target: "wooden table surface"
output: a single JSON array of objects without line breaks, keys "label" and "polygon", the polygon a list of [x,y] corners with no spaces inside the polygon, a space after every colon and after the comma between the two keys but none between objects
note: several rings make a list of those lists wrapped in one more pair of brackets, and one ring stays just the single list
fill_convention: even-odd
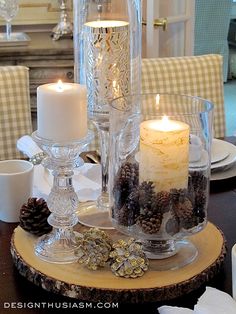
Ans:
[{"label": "wooden table surface", "polygon": [[[0,222],[0,314],[11,313],[20,313],[22,314],[33,313],[37,314],[42,313],[69,313],[67,311],[81,313],[116,313],[124,311],[141,309],[147,313],[158,313],[157,308],[162,303],[142,304],[137,305],[121,304],[100,304],[71,299],[50,293],[40,288],[29,282],[18,273],[13,264],[9,249],[11,235],[17,224],[12,224]],[[227,254],[223,268],[215,278],[210,282],[205,283],[200,289],[196,290],[188,295],[163,303],[170,305],[188,307],[192,309],[198,298],[204,291],[206,285],[213,286],[230,294],[232,293],[231,262],[231,249],[236,241],[236,177],[221,181],[211,182],[211,188],[208,215],[208,220],[220,227],[224,234],[227,242]],[[236,143],[236,138],[230,138],[230,141]]]}]

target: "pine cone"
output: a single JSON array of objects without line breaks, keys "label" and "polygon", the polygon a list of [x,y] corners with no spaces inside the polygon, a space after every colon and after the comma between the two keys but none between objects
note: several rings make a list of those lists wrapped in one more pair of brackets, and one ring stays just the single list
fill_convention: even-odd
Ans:
[{"label": "pine cone", "polygon": [[163,213],[170,211],[171,207],[170,209],[171,198],[170,193],[165,191],[160,191],[162,192],[158,192],[154,197],[152,203],[152,209],[154,212],[158,212]]},{"label": "pine cone", "polygon": [[137,213],[139,213],[140,208],[139,199],[139,195],[140,193],[139,188],[134,188],[132,192],[130,194],[127,199],[126,206],[128,211],[131,211],[136,214]]},{"label": "pine cone", "polygon": [[190,173],[190,175],[188,185],[188,189],[192,191],[192,196],[193,206],[194,204],[193,210],[195,217],[195,225],[199,225],[198,224],[203,222],[205,218],[206,214],[207,195],[208,191],[207,186],[208,182],[207,178],[203,173],[203,172],[194,171]]},{"label": "pine cone", "polygon": [[98,267],[103,267],[109,258],[109,254],[111,250],[112,245],[112,241],[104,231],[94,228],[92,228],[77,238],[78,247],[75,252],[75,255],[79,258],[78,261],[80,264],[84,264],[88,269],[93,270],[97,270]]},{"label": "pine cone", "polygon": [[121,166],[120,173],[120,177],[123,181],[125,183],[130,186],[134,186],[138,184],[138,175],[137,177],[138,171],[138,165],[137,163],[133,163],[127,162]]},{"label": "pine cone", "polygon": [[116,209],[118,210],[123,207],[126,202],[127,198],[134,188],[138,186],[138,164],[134,163],[127,162],[122,165],[117,174],[115,179],[113,191],[114,201],[115,211]]},{"label": "pine cone", "polygon": [[195,196],[195,204],[194,208],[195,207],[202,210],[203,211],[205,211],[205,209],[207,201],[206,193],[201,191],[201,192],[196,193]]},{"label": "pine cone", "polygon": [[111,269],[113,273],[117,276],[128,278],[134,278],[142,276],[148,269],[149,262],[144,253],[140,244],[136,243],[134,239],[131,239],[127,242],[123,240],[120,240],[113,244],[113,249],[110,254],[111,262]]},{"label": "pine cone", "polygon": [[190,229],[197,225],[196,218],[193,211],[193,207],[191,202],[188,198],[184,198],[186,199],[182,202],[175,203],[174,208],[174,209],[175,214],[179,220],[180,226],[181,227],[185,229]]},{"label": "pine cone", "polygon": [[42,198],[39,199],[35,198],[29,198],[27,203],[23,204],[20,213],[20,226],[25,230],[35,235],[40,236],[49,232],[52,230],[52,226],[48,224],[47,219],[50,214],[46,201]]},{"label": "pine cone", "polygon": [[[140,212],[139,195],[139,189],[135,187],[128,197],[125,205],[123,211],[124,215],[122,216],[125,217],[127,226],[131,226],[135,224],[136,219],[138,216]],[[122,212],[122,209],[121,210]]]},{"label": "pine cone", "polygon": [[120,225],[127,226],[131,226],[135,224],[135,221],[137,217],[137,214],[131,210],[124,205],[120,210],[115,211],[114,212],[112,208],[113,217]]},{"label": "pine cone", "polygon": [[192,171],[194,172],[191,172],[189,177],[188,184],[188,189],[193,189],[195,191],[202,190],[206,190],[208,181],[206,176],[201,172],[197,171]]},{"label": "pine cone", "polygon": [[141,214],[146,210],[150,210],[152,206],[152,204],[153,198],[155,194],[154,189],[154,185],[152,181],[147,182],[145,181],[143,182],[142,182],[139,188],[139,198],[140,210]]},{"label": "pine cone", "polygon": [[171,189],[170,194],[171,200],[175,203],[184,202],[188,193],[187,189]]},{"label": "pine cone", "polygon": [[206,193],[201,192],[197,192],[195,196],[195,202],[193,210],[195,215],[198,222],[198,223],[202,223],[204,220],[206,216],[206,208],[207,200]]},{"label": "pine cone", "polygon": [[147,234],[155,234],[159,232],[162,222],[163,215],[161,214],[163,213],[158,213],[154,214],[154,213],[150,211],[146,211],[148,212],[144,215],[140,215],[138,218],[137,217],[136,224],[140,226],[143,232]]}]

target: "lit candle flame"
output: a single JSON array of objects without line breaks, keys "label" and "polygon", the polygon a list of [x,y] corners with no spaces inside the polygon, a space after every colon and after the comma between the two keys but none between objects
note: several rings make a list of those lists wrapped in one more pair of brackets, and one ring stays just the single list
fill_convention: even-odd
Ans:
[{"label": "lit candle flame", "polygon": [[60,79],[57,83],[57,86],[56,87],[58,92],[63,92],[64,88],[63,83]]},{"label": "lit candle flame", "polygon": [[161,122],[161,126],[164,132],[165,131],[171,130],[170,129],[170,121],[168,117],[169,116],[164,115],[162,118]]},{"label": "lit candle flame", "polygon": [[147,128],[150,129],[159,131],[164,132],[170,132],[174,131],[179,130],[181,129],[182,125],[180,121],[176,121],[169,119],[169,117],[165,115],[159,120],[152,120],[146,121],[147,125]]},{"label": "lit candle flame", "polygon": [[164,115],[162,118],[162,123],[164,123],[164,124],[169,122],[169,120],[168,116]]}]

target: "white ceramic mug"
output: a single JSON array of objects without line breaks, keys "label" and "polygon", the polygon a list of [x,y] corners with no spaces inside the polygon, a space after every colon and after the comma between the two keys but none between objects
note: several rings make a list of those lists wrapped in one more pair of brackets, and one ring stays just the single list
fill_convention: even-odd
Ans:
[{"label": "white ceramic mug", "polygon": [[26,202],[27,202],[28,198],[32,196],[33,178],[33,164],[27,161],[21,160],[6,160],[4,161],[0,161],[0,220],[7,222],[18,222],[20,213],[21,206]]}]

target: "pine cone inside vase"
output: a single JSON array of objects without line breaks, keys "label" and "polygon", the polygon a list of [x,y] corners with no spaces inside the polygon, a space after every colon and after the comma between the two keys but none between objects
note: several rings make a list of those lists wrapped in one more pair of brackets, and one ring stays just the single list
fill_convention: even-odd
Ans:
[{"label": "pine cone inside vase", "polygon": [[146,210],[145,214],[140,214],[136,221],[136,224],[141,228],[144,233],[149,234],[155,234],[159,232],[162,222],[163,215],[160,213],[155,214],[151,211]]},{"label": "pine cone inside vase", "polygon": [[49,210],[46,201],[42,198],[29,198],[27,202],[28,203],[23,204],[21,208],[20,215],[20,226],[26,231],[37,236],[40,236],[49,232],[52,230],[52,226],[48,223],[47,219],[51,212]]},{"label": "pine cone inside vase", "polygon": [[169,192],[165,191],[161,191],[161,192],[156,193],[154,197],[153,196],[152,205],[152,210],[157,213],[161,213],[163,214],[170,211],[171,209],[171,196]]},{"label": "pine cone inside vase", "polygon": [[139,165],[128,162],[123,164],[122,164],[115,178],[114,186],[113,190],[114,202],[114,211],[118,210],[124,206],[130,193],[132,192],[134,188],[138,186],[138,166]]},{"label": "pine cone inside vase", "polygon": [[184,228],[185,229],[190,229],[197,225],[198,223],[196,219],[195,215],[193,211],[193,207],[191,201],[187,198],[186,198],[181,202],[179,202],[174,205],[174,210],[175,214],[179,220],[180,227]]}]

